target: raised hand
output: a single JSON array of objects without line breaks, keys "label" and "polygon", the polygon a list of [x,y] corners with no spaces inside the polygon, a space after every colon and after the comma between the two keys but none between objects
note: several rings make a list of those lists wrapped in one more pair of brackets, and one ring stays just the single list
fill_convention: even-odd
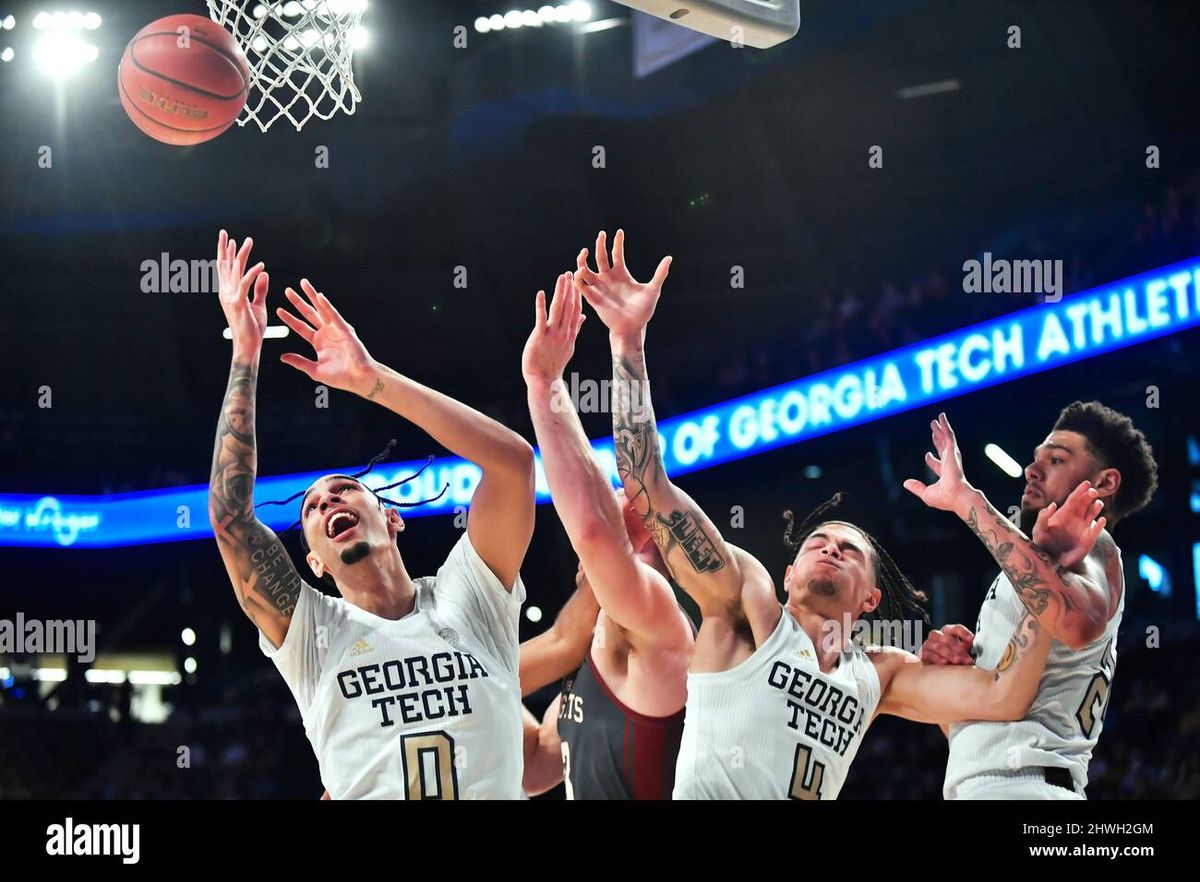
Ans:
[{"label": "raised hand", "polygon": [[907,479],[903,486],[932,508],[949,511],[954,511],[964,495],[972,489],[964,476],[961,456],[955,434],[944,413],[940,413],[937,420],[931,422],[932,440],[937,455],[927,451],[924,461],[939,479],[932,486],[915,479]]},{"label": "raised hand", "polygon": [[267,324],[266,306],[269,278],[262,261],[246,269],[253,242],[252,238],[246,238],[239,249],[223,228],[219,234],[217,257],[220,303],[232,335],[235,352],[258,356]]},{"label": "raised hand", "polygon": [[612,334],[621,335],[641,332],[647,325],[654,312],[672,260],[670,256],[662,258],[650,282],[641,283],[632,278],[625,263],[623,230],[618,230],[614,237],[611,262],[607,251],[606,233],[602,231],[597,236],[595,259],[597,268],[594,272],[588,265],[588,249],[582,249],[577,258],[576,286],[580,287],[583,296],[594,309]]},{"label": "raised hand", "polygon": [[289,287],[284,292],[299,315],[294,315],[282,308],[276,309],[280,319],[312,346],[317,357],[315,361],[292,352],[281,355],[281,361],[303,372],[316,381],[342,390],[368,395],[374,382],[374,362],[353,328],[333,306],[324,294],[316,290],[305,278],[300,284],[307,300]]},{"label": "raised hand", "polygon": [[1099,516],[1104,504],[1089,481],[1083,481],[1074,489],[1061,507],[1052,502],[1039,512],[1032,534],[1033,542],[1055,557],[1060,565],[1071,570],[1082,562],[1091,551],[1105,526],[1107,518]]},{"label": "raised hand", "polygon": [[522,360],[522,373],[527,383],[561,380],[563,372],[573,353],[578,332],[585,319],[582,310],[582,301],[572,273],[566,272],[558,277],[548,314],[544,289],[538,291],[535,300],[535,323],[524,349]]}]

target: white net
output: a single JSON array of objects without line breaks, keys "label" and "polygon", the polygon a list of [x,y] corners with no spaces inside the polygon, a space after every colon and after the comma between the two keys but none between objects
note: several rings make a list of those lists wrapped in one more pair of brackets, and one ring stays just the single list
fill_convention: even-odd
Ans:
[{"label": "white net", "polygon": [[247,57],[251,71],[251,86],[247,104],[237,121],[240,126],[253,121],[265,132],[275,121],[286,117],[299,131],[313,116],[327,120],[340,110],[353,115],[361,96],[353,81],[352,55],[363,33],[359,25],[368,0],[290,0],[286,2],[259,2],[255,0],[206,0],[211,18],[234,35]]}]

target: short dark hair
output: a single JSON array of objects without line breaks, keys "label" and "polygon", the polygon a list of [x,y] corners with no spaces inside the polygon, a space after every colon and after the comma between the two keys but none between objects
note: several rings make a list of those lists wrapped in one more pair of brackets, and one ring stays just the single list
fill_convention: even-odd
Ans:
[{"label": "short dark hair", "polygon": [[1114,522],[1140,510],[1149,503],[1158,485],[1157,464],[1151,447],[1141,430],[1135,427],[1130,417],[1093,400],[1088,402],[1076,401],[1063,408],[1054,426],[1054,431],[1072,431],[1084,436],[1088,451],[1103,468],[1115,468],[1121,475],[1120,486],[1106,507],[1109,520]]}]

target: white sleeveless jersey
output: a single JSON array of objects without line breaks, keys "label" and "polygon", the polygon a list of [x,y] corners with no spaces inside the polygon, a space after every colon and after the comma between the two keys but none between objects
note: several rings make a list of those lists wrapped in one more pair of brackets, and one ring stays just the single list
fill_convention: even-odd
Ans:
[{"label": "white sleeveless jersey", "polygon": [[[950,726],[949,752],[943,797],[954,799],[959,784],[979,775],[1003,775],[1037,767],[1060,767],[1069,770],[1078,793],[1087,785],[1088,763],[1099,738],[1117,656],[1116,639],[1124,608],[1124,591],[1118,608],[1099,639],[1075,652],[1056,640],[1053,644],[1033,702],[1023,720],[1012,722],[969,722]],[[994,581],[982,605],[976,627],[974,646],[976,667],[994,671],[1026,609],[1003,572]]]},{"label": "white sleeveless jersey", "polygon": [[820,672],[813,643],[801,626],[785,609],[774,632],[750,657],[726,672],[689,674],[685,721],[678,758],[673,798],[678,799],[836,799],[880,698],[880,682],[873,662],[857,647],[842,655],[837,667],[828,674]]},{"label": "white sleeveless jersey", "polygon": [[260,648],[275,663],[297,701],[307,735],[317,756],[322,780],[333,799],[520,798],[523,766],[522,720],[518,674],[518,620],[526,592],[519,576],[510,594],[481,559],[464,533],[435,577],[417,578],[414,612],[399,620],[385,619],[304,585],[283,645],[276,650],[260,633]]}]

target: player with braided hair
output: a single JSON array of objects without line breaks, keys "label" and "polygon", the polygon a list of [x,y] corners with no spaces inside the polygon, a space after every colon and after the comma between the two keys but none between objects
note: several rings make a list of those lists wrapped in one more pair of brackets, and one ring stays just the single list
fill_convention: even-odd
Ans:
[{"label": "player with braided hair", "polygon": [[518,663],[518,615],[525,591],[518,573],[532,534],[534,514],[534,462],[531,447],[515,433],[476,411],[376,362],[330,301],[305,280],[301,284],[305,296],[286,290],[296,314],[279,309],[282,320],[315,349],[316,361],[289,352],[281,360],[319,382],[379,403],[423,429],[433,440],[480,467],[483,475],[472,497],[466,529],[434,577],[410,577],[396,541],[405,524],[399,513],[354,476],[323,476],[304,492],[299,513],[308,566],[316,578],[331,577],[340,597],[326,595],[305,583],[276,535],[255,516],[253,488],[256,475],[255,394],[266,316],[267,275],[260,263],[247,270],[252,240],[239,247],[221,230],[218,251],[220,301],[233,336],[232,370],[218,427],[209,494],[209,516],[239,603],[260,631],[260,648],[276,665],[294,695],[331,798],[520,798],[523,742]]},{"label": "player with braided hair", "polygon": [[711,519],[666,475],[649,389],[644,346],[646,330],[671,262],[664,257],[650,283],[637,283],[626,269],[623,232],[617,231],[610,260],[603,232],[596,241],[596,270],[588,266],[586,248],[579,253],[575,281],[608,329],[613,362],[613,426],[618,471],[627,497],[644,522],[674,580],[700,607],[702,622],[689,668],[685,723],[675,779],[674,798],[835,799],[868,726],[877,713],[891,713],[924,722],[1020,718],[1032,698],[1049,645],[1029,616],[1013,631],[1010,663],[994,672],[968,667],[922,665],[914,654],[888,647],[865,650],[851,638],[854,622],[884,605],[887,615],[910,614],[920,597],[877,543],[859,527],[843,521],[821,519],[827,507],[787,534],[795,554],[782,579],[786,600],[781,604],[768,569],[751,554],[727,542]]}]

